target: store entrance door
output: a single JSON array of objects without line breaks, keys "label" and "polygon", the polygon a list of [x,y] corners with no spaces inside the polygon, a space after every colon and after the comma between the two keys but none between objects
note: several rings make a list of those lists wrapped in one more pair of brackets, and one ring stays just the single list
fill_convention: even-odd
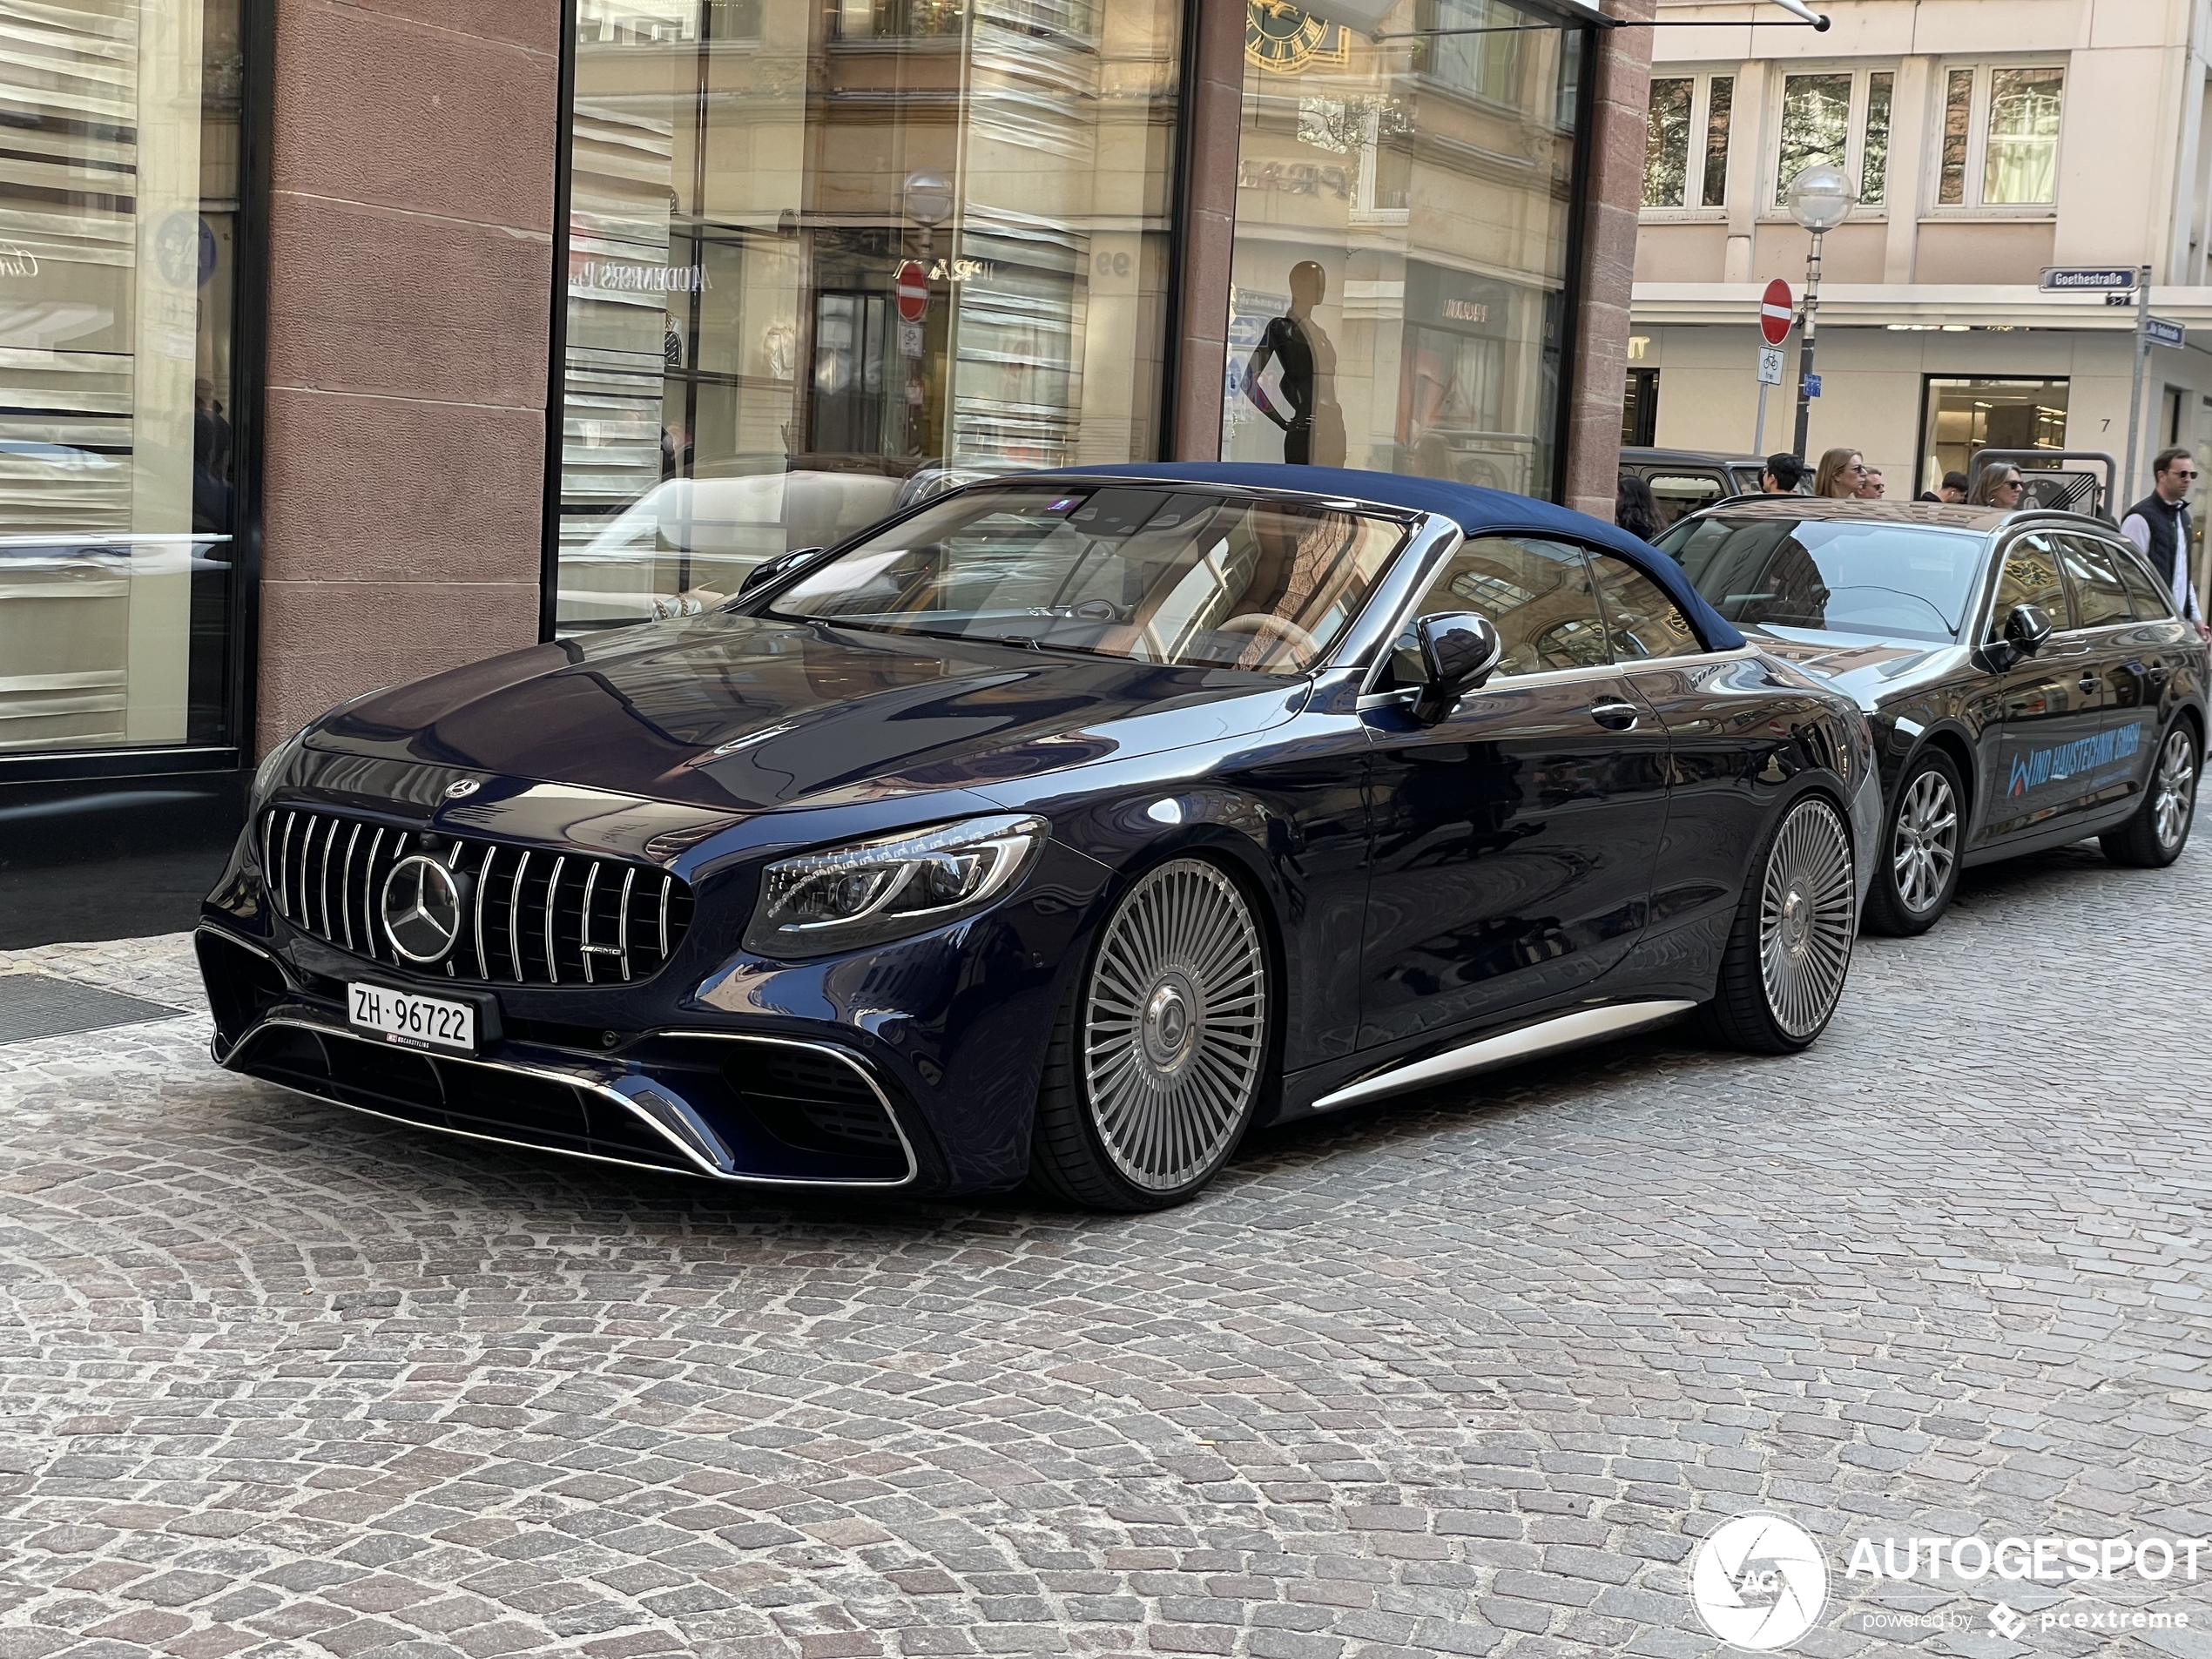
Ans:
[{"label": "store entrance door", "polygon": [[887,307],[884,293],[824,289],[815,299],[812,405],[809,449],[817,453],[875,455],[882,454]]}]

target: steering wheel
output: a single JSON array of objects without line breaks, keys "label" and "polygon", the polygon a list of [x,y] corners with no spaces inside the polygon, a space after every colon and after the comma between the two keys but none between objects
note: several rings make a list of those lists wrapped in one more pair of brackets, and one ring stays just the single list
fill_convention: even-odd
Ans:
[{"label": "steering wheel", "polygon": [[1302,654],[1305,663],[1310,663],[1320,655],[1321,647],[1313,636],[1297,624],[1269,613],[1245,613],[1217,624],[1216,631],[1248,633],[1258,637],[1278,640],[1288,644]]}]

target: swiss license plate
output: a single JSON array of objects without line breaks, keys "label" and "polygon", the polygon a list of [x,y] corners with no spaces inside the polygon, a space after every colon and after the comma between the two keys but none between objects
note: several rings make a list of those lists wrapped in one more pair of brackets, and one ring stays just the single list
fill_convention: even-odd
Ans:
[{"label": "swiss license plate", "polygon": [[470,1004],[414,995],[382,986],[348,983],[348,1022],[356,1028],[382,1035],[388,1042],[406,1046],[474,1054],[477,1045],[476,1009]]}]

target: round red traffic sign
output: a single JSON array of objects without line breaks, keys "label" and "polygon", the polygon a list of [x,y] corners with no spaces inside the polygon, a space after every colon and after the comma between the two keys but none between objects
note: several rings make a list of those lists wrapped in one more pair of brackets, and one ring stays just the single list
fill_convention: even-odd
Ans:
[{"label": "round red traffic sign", "polygon": [[1794,301],[1789,285],[1778,277],[1768,284],[1762,297],[1760,323],[1763,337],[1769,345],[1778,347],[1786,340],[1794,319]]},{"label": "round red traffic sign", "polygon": [[920,262],[909,260],[900,263],[896,271],[894,286],[898,311],[902,320],[919,323],[925,316],[928,306],[929,293],[927,274]]}]

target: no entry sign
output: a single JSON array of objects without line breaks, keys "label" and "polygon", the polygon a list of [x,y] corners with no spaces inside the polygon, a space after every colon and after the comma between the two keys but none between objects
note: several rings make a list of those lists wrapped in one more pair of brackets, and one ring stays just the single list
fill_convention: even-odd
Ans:
[{"label": "no entry sign", "polygon": [[1761,301],[1760,326],[1764,339],[1770,346],[1779,346],[1787,339],[1794,317],[1794,303],[1791,289],[1786,282],[1777,277],[1767,285]]},{"label": "no entry sign", "polygon": [[894,278],[894,293],[899,316],[906,322],[917,323],[922,320],[927,309],[929,293],[927,274],[920,262],[907,260],[898,266]]}]

